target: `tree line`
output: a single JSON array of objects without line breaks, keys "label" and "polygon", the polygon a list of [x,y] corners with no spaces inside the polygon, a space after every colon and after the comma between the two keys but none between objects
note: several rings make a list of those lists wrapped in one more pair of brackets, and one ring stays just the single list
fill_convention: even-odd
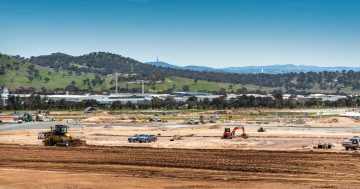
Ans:
[{"label": "tree line", "polygon": [[270,97],[256,97],[243,95],[227,100],[226,95],[211,100],[207,98],[198,100],[195,96],[192,96],[185,101],[176,101],[174,97],[170,96],[164,99],[154,97],[150,100],[145,100],[138,104],[133,104],[130,100],[123,104],[119,101],[114,101],[111,106],[103,105],[99,104],[96,100],[84,100],[80,102],[75,102],[67,101],[64,99],[56,101],[50,99],[42,98],[38,95],[32,95],[27,98],[21,98],[18,96],[10,96],[4,105],[3,101],[0,102],[0,110],[82,110],[89,106],[112,110],[135,109],[223,109],[246,108],[305,108],[336,107],[355,107],[360,105],[360,97],[350,97],[339,99],[336,101],[323,101],[319,99],[313,98],[303,101],[296,100],[294,95],[287,99],[283,99],[282,94],[275,94],[274,98]]}]

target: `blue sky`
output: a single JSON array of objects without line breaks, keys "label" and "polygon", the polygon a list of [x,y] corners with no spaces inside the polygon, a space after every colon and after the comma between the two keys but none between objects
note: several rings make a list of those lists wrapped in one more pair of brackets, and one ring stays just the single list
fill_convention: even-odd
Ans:
[{"label": "blue sky", "polygon": [[161,60],[178,65],[194,65],[219,67],[282,64],[294,64],[326,66],[360,66],[360,0],[56,0],[0,0],[0,52],[13,55],[32,56],[47,54],[54,52],[61,52],[73,55],[80,55],[95,51],[106,51],[123,55],[142,61],[154,61],[158,55]]}]

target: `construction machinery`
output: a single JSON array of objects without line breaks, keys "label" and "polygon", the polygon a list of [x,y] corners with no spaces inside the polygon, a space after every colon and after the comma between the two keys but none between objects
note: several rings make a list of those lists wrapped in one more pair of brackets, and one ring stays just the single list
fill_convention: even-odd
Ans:
[{"label": "construction machinery", "polygon": [[360,137],[358,136],[354,136],[354,137],[350,139],[346,142],[344,142],[343,141],[342,146],[345,147],[346,150],[352,149],[353,150],[360,149]]},{"label": "construction machinery", "polygon": [[31,122],[35,121],[35,116],[33,114],[25,113],[24,114],[22,117],[19,117],[19,120],[21,120],[25,122]]},{"label": "construction machinery", "polygon": [[248,138],[248,137],[245,132],[245,128],[243,126],[239,126],[237,127],[236,127],[230,132],[231,129],[229,128],[225,128],[222,139],[232,139],[236,137],[235,134],[238,129],[242,129],[242,133],[243,132],[240,136],[243,138]]},{"label": "construction machinery", "polygon": [[53,146],[55,145],[68,147],[71,146],[82,146],[86,145],[86,141],[84,140],[76,139],[71,136],[68,132],[68,129],[69,127],[65,125],[55,125],[55,129],[54,130],[51,126],[51,130],[44,133],[44,137],[43,144],[46,146]]}]

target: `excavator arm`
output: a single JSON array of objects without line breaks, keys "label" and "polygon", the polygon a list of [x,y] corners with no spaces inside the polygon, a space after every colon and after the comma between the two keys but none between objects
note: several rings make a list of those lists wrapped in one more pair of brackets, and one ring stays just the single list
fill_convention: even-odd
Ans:
[{"label": "excavator arm", "polygon": [[242,126],[235,127],[231,133],[231,135],[234,139],[235,135],[235,134],[238,129],[242,129],[242,135],[240,136],[246,136],[245,130],[244,126],[240,125]]}]

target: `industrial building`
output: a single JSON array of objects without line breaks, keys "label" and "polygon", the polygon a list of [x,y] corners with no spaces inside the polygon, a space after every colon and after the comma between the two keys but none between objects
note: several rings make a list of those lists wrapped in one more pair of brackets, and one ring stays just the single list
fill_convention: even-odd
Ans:
[{"label": "industrial building", "polygon": [[[161,94],[139,93],[116,93],[108,95],[92,95],[88,94],[84,95],[77,95],[67,94],[61,95],[57,94],[53,95],[39,95],[43,98],[50,100],[58,101],[63,99],[66,101],[76,102],[80,102],[84,100],[95,100],[99,102],[99,104],[106,105],[111,105],[115,101],[119,101],[124,104],[129,101],[135,104],[139,104],[146,100],[151,101],[152,98],[157,97],[163,99],[165,99],[170,96],[175,98],[174,99],[179,102],[184,102],[193,95],[199,100],[209,99],[211,101],[216,98],[218,98],[223,95],[216,95],[211,93],[195,92],[175,92],[171,94]],[[348,96],[338,95],[315,94],[311,94],[306,96],[302,95],[297,95],[294,99],[301,102],[305,102],[311,99],[318,99],[324,101],[336,101],[336,100],[345,98]],[[31,94],[9,94],[9,90],[5,88],[0,88],[1,99],[5,102],[9,95],[18,96],[22,98],[26,98],[31,96]],[[244,95],[248,96],[261,97],[268,97],[273,98],[273,95],[269,94],[265,95],[257,94],[228,94],[226,98],[228,100]],[[286,99],[290,98],[291,94],[284,94],[282,98]]]}]

